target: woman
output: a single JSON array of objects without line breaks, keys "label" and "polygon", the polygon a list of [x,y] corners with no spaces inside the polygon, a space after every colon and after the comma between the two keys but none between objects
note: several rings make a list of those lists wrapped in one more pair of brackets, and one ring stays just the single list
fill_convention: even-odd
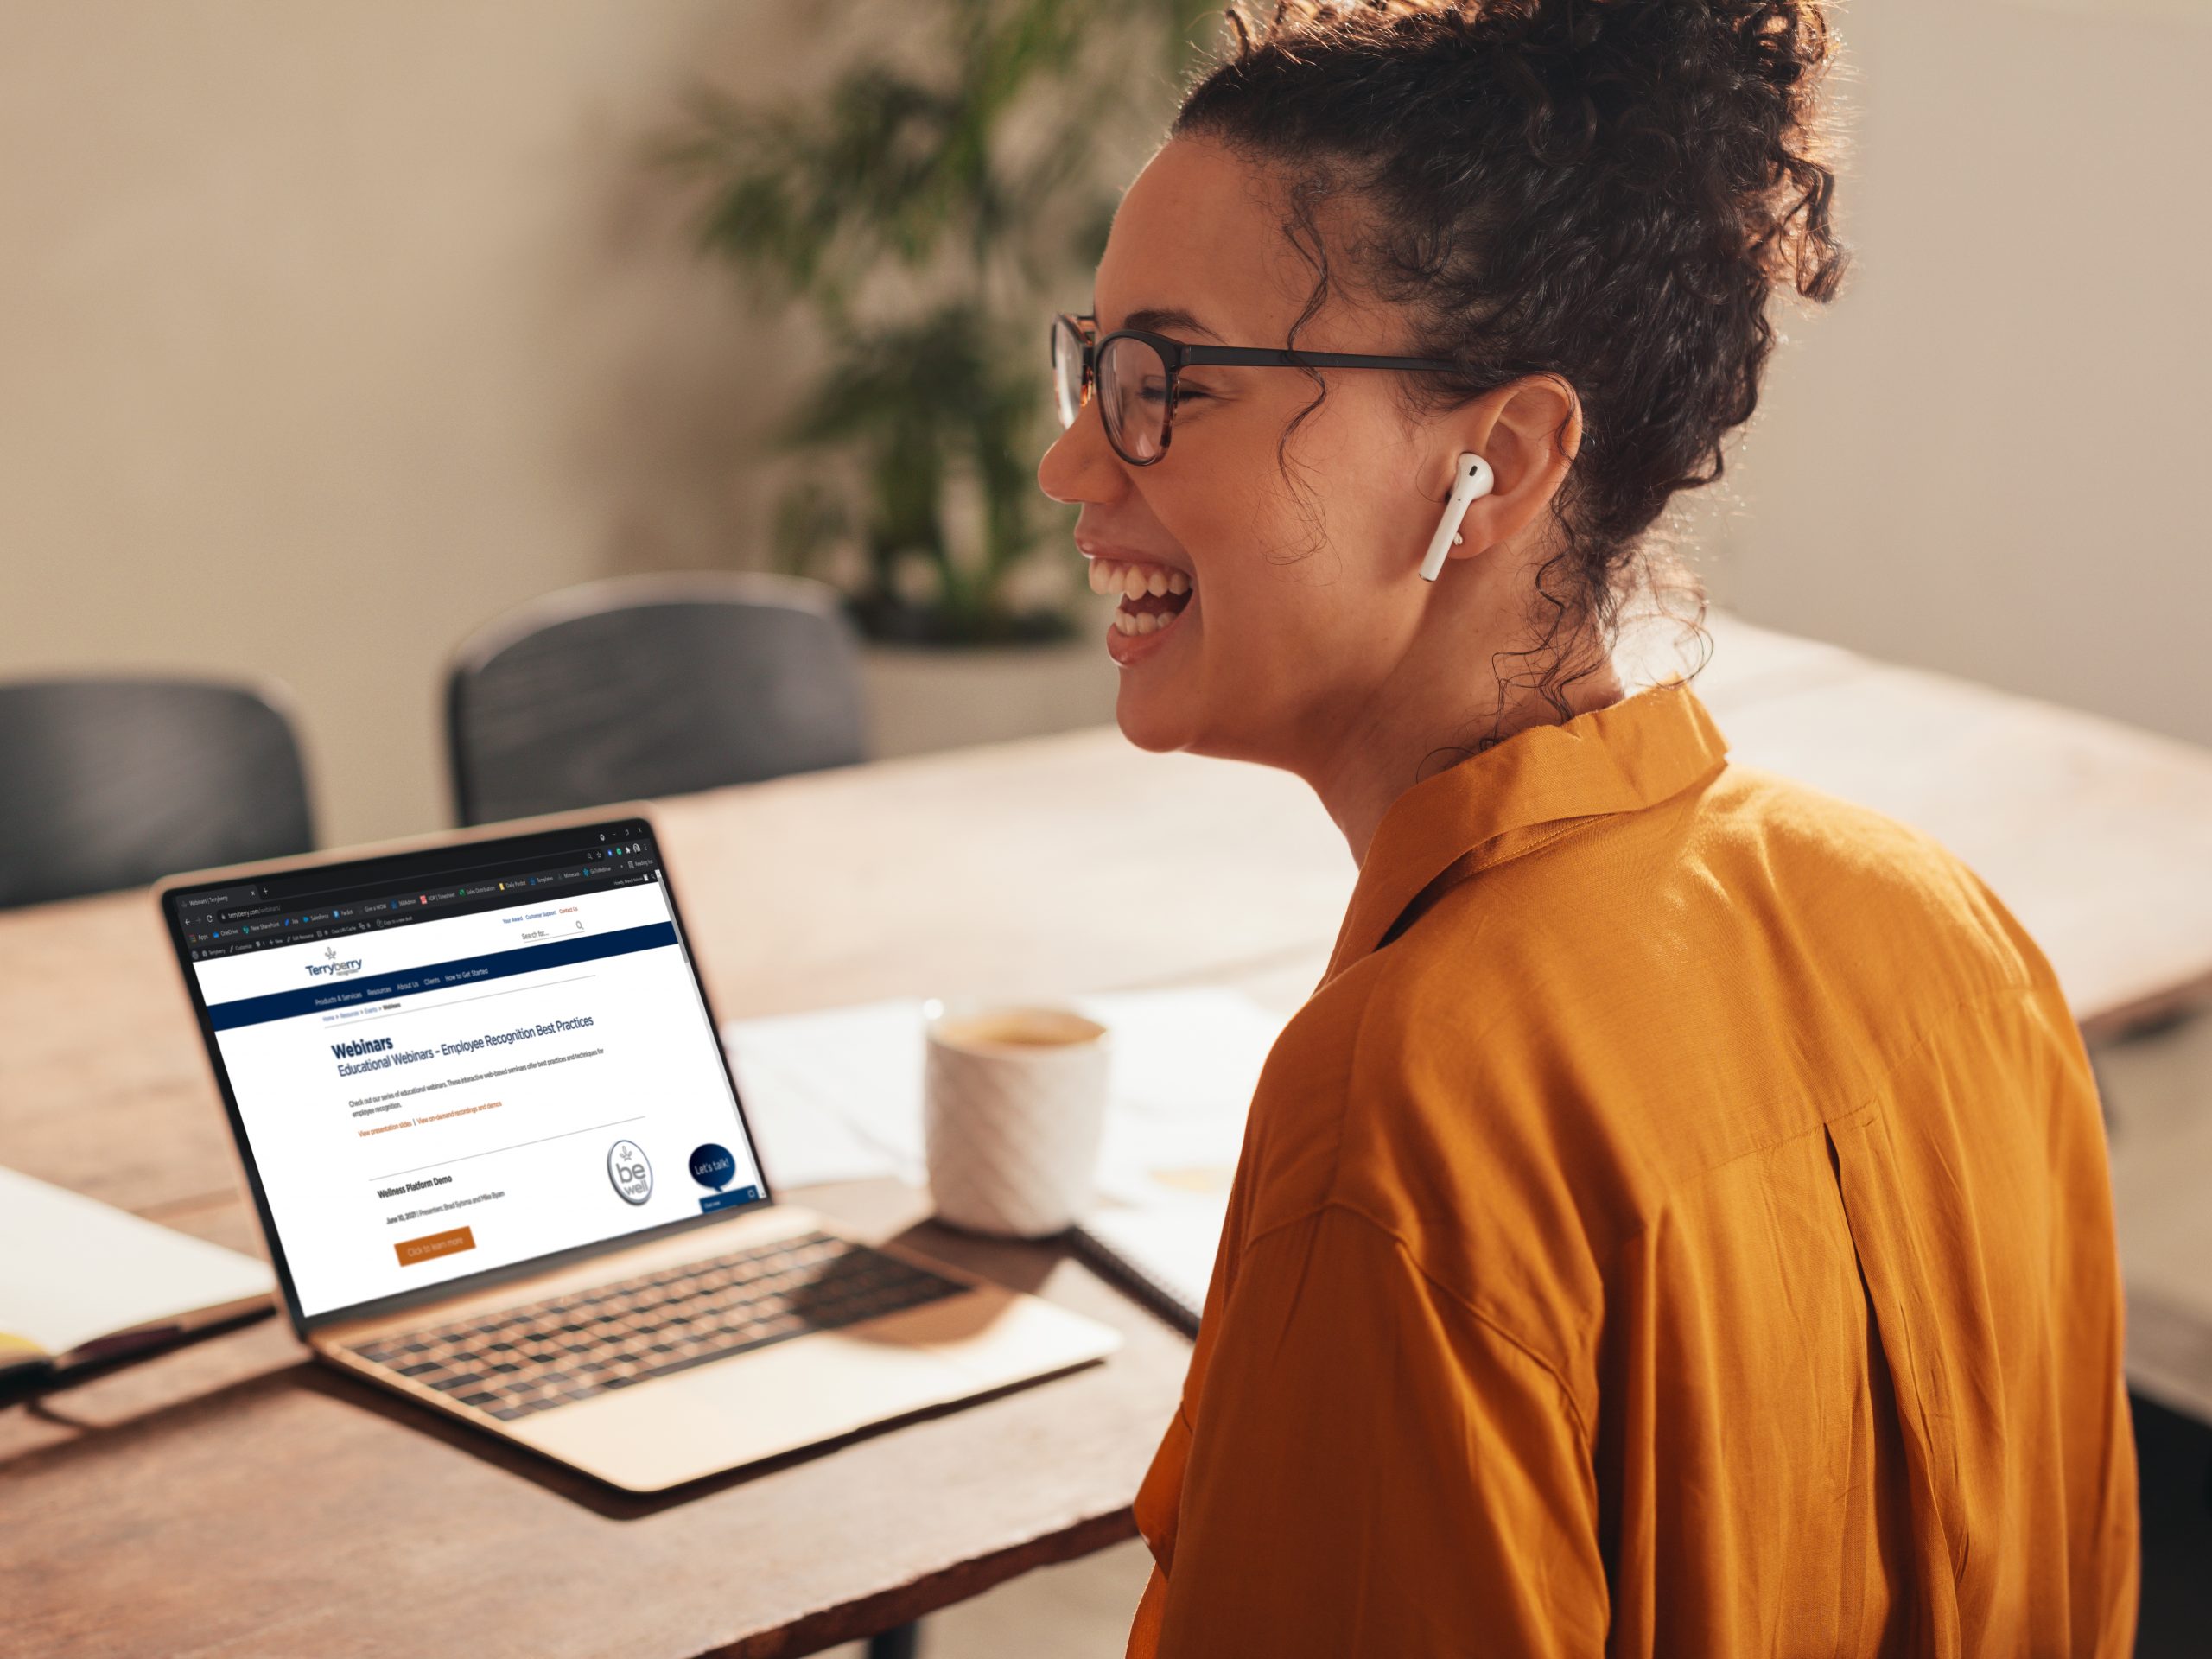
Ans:
[{"label": "woman", "polygon": [[1610,656],[1628,595],[1671,589],[1648,535],[1671,496],[1719,475],[1721,438],[1753,411],[1776,284],[1824,301],[1841,270],[1809,99],[1829,46],[1815,0],[1544,0],[1334,9],[1292,0],[1200,81],[1118,211],[1088,316],[1055,325],[1065,430],[1039,466],[1103,590],[1118,589],[1119,724],[1134,742],[1284,766],[1307,780],[1344,832],[1360,874],[1327,976],[1273,1051],[1257,1093],[1185,1398],[1143,1484],[1136,1516],[1157,1560],[1129,1643],[1137,1655],[2125,1654],[2134,1619],[2134,1468],[2120,1369],[2121,1317],[2098,1102],[2079,1035],[2043,953],[1967,868],[1916,831],[1726,758],[1723,734],[1683,679],[1625,695]]}]

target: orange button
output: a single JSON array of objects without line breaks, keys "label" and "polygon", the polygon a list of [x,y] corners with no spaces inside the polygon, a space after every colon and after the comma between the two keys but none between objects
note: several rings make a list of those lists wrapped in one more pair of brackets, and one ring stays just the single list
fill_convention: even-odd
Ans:
[{"label": "orange button", "polygon": [[476,1248],[471,1228],[463,1226],[450,1230],[397,1243],[395,1248],[400,1264],[404,1266]]}]

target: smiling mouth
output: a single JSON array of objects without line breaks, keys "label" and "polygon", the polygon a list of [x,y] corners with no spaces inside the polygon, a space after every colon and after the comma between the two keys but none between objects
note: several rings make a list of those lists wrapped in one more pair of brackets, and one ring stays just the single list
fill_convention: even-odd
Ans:
[{"label": "smiling mouth", "polygon": [[1195,585],[1185,573],[1160,565],[1099,559],[1092,561],[1088,576],[1092,591],[1103,594],[1119,593],[1123,597],[1111,620],[1117,633],[1132,636],[1149,635],[1168,629],[1191,602]]}]

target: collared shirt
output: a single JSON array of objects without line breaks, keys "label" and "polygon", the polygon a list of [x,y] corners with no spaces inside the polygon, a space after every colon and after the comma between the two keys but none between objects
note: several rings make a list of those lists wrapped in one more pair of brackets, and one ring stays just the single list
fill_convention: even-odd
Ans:
[{"label": "collared shirt", "polygon": [[1532,728],[1411,788],[1389,808],[1364,862],[1326,977],[1274,1047],[1257,1090],[1183,1402],[1141,1489],[1136,1519],[1157,1560],[1129,1641],[1136,1656],[1354,1656],[2126,1655],[2137,1589],[2135,1468],[2121,1369],[2121,1309],[2100,1103],[2079,1033],[2043,952],[1972,871],[1928,836],[1726,756],[1724,737],[1689,685],[1675,679],[1559,725]]}]

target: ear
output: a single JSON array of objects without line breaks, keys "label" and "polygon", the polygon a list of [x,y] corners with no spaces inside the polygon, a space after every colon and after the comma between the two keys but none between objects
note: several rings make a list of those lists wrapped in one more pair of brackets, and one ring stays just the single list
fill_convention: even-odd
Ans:
[{"label": "ear", "polygon": [[1553,373],[1519,378],[1454,412],[1440,432],[1447,469],[1461,449],[1480,454],[1491,464],[1496,481],[1491,492],[1469,506],[1460,525],[1461,542],[1448,555],[1452,559],[1469,558],[1517,537],[1544,512],[1565,482],[1583,435],[1580,399],[1570,383]]}]

